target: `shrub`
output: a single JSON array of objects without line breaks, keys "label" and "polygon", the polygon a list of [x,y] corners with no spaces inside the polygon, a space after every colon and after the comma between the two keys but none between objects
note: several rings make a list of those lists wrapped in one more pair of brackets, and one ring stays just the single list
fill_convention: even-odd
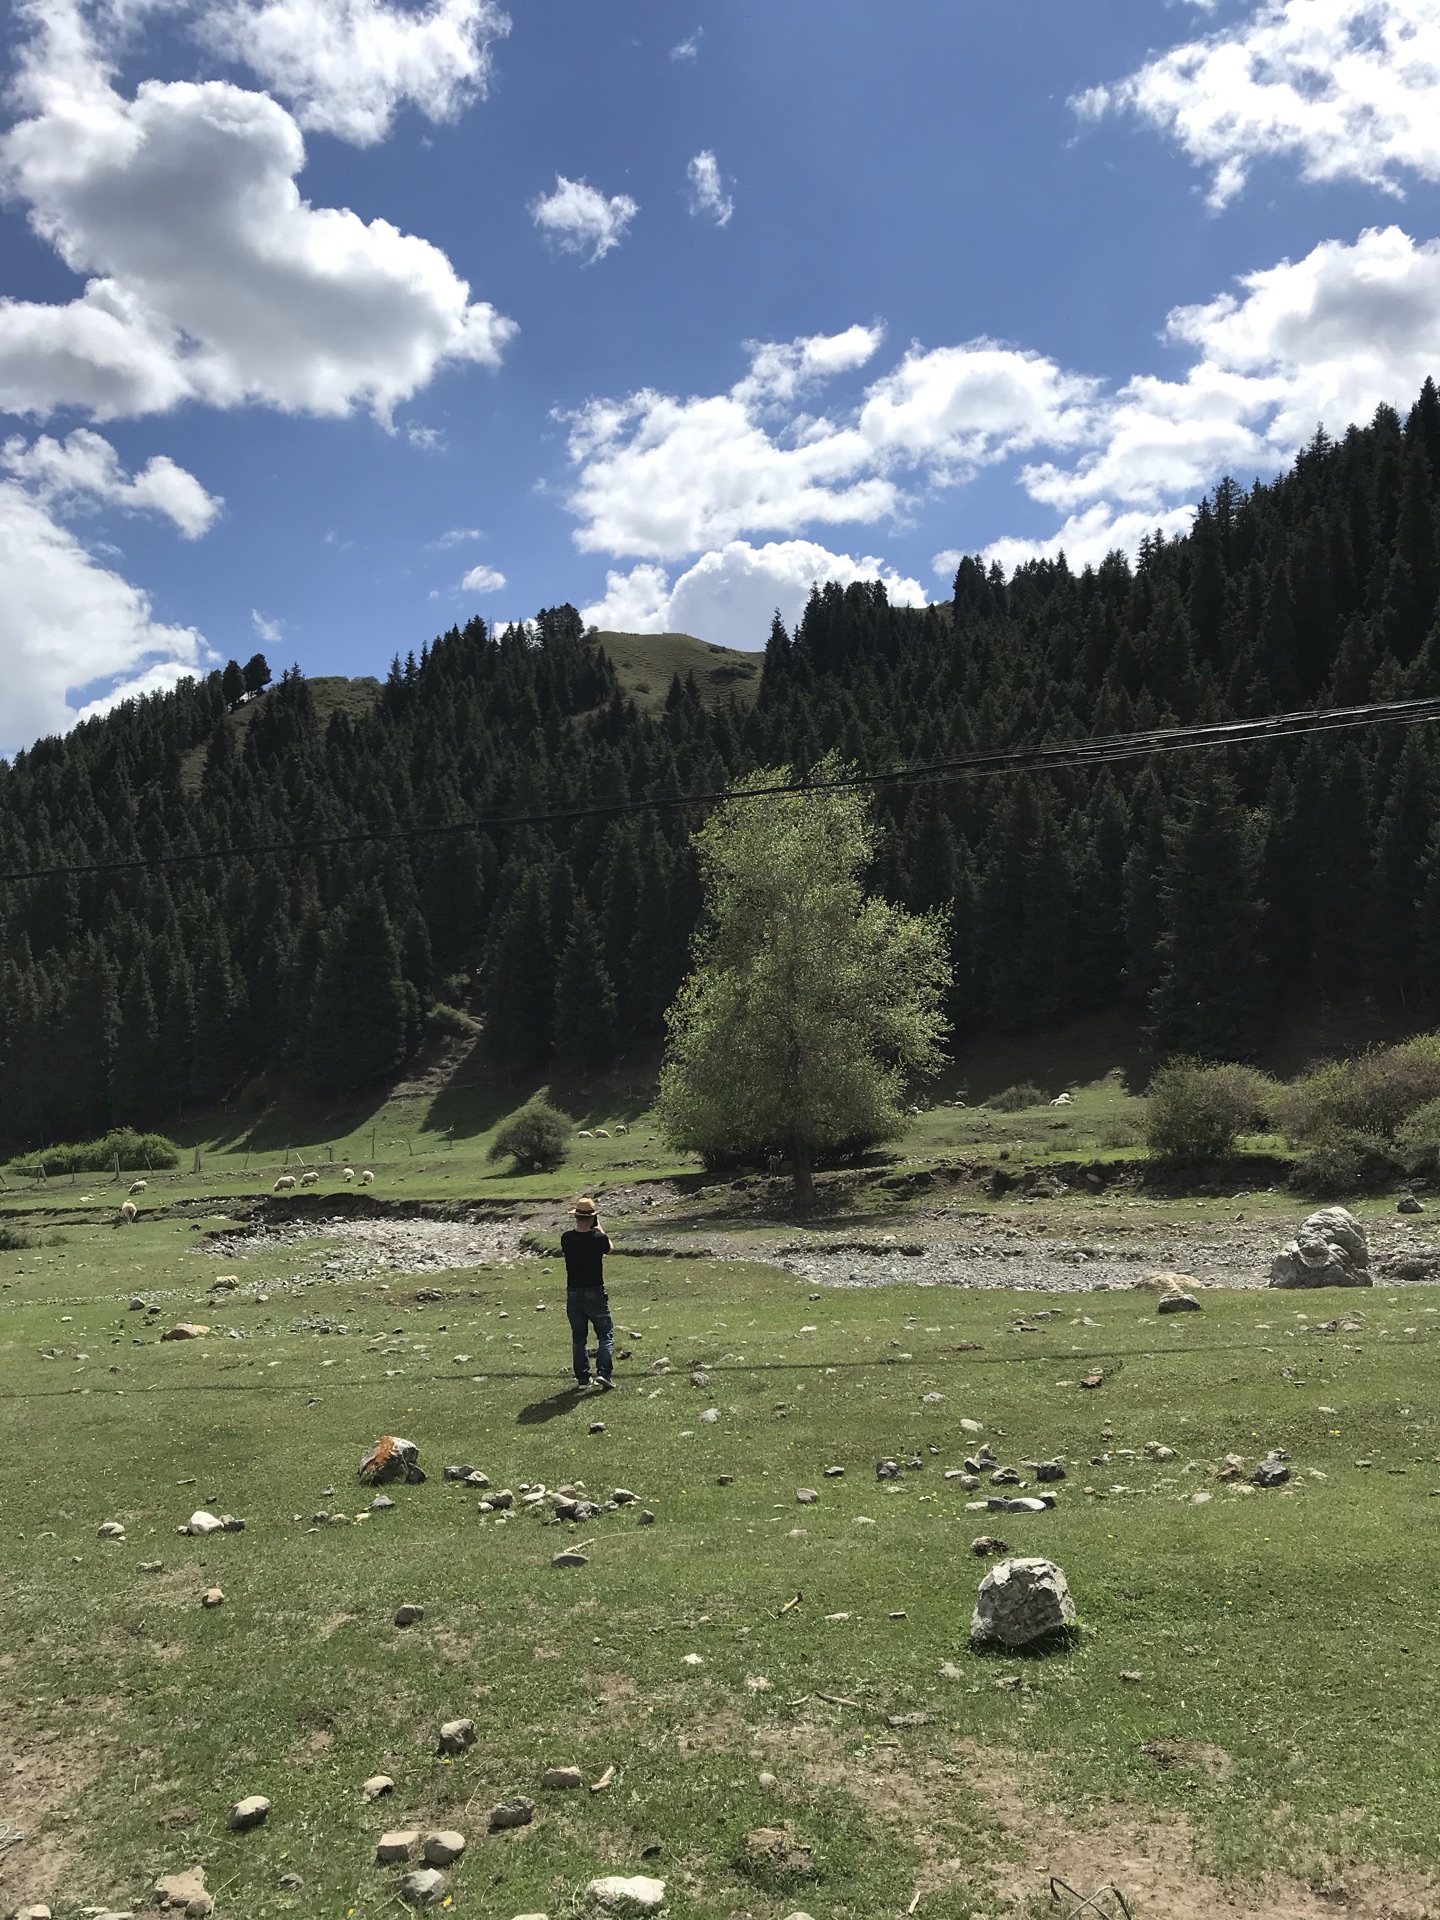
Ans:
[{"label": "shrub", "polygon": [[1048,1104],[1048,1097],[1042,1089],[1030,1082],[1014,1085],[992,1096],[985,1104],[993,1110],[1004,1112],[1016,1112]]},{"label": "shrub", "polygon": [[1376,1048],[1354,1059],[1329,1063],[1303,1076],[1280,1094],[1276,1103],[1278,1123],[1291,1141],[1325,1141],[1347,1132],[1390,1142],[1398,1138],[1407,1122],[1423,1108],[1440,1099],[1440,1035],[1430,1033],[1392,1047]]},{"label": "shrub", "polygon": [[518,1111],[501,1127],[489,1149],[487,1156],[491,1163],[510,1156],[522,1171],[554,1171],[566,1160],[573,1121],[538,1096]]},{"label": "shrub", "polygon": [[0,1251],[20,1251],[29,1249],[35,1245],[34,1237],[23,1230],[6,1225],[0,1224]]},{"label": "shrub", "polygon": [[1182,1163],[1206,1162],[1232,1154],[1239,1134],[1259,1130],[1267,1124],[1271,1085],[1266,1076],[1250,1068],[1232,1064],[1212,1065],[1183,1057],[1165,1065],[1153,1077],[1146,1100],[1145,1137],[1150,1151],[1158,1157]]},{"label": "shrub", "polygon": [[1336,1131],[1313,1143],[1296,1161],[1288,1182],[1294,1190],[1317,1198],[1338,1199],[1364,1192],[1376,1192],[1392,1186],[1405,1169],[1390,1143],[1364,1133]]},{"label": "shrub", "polygon": [[17,1164],[20,1173],[34,1177],[43,1167],[47,1175],[71,1172],[107,1172],[113,1169],[117,1153],[121,1171],[140,1172],[178,1167],[181,1150],[177,1143],[158,1133],[142,1133],[131,1127],[114,1128],[101,1138],[87,1142],[48,1146]]},{"label": "shrub", "polygon": [[461,1009],[444,1001],[436,1001],[429,1010],[426,1019],[428,1030],[433,1034],[451,1037],[463,1037],[473,1035],[479,1031],[477,1023]]}]

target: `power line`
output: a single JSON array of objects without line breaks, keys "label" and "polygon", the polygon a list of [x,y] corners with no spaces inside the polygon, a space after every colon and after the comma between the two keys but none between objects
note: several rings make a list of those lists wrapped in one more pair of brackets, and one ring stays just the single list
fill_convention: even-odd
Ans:
[{"label": "power line", "polygon": [[190,852],[157,853],[120,860],[0,872],[0,884],[135,872],[255,857],[326,852],[350,845],[403,842],[483,832],[504,832],[526,827],[562,827],[585,821],[697,808],[780,795],[879,789],[887,786],[997,777],[1015,773],[1075,770],[1176,753],[1248,745],[1377,725],[1413,725],[1440,720],[1440,696],[1324,710],[1291,712],[1262,718],[1165,729],[1034,746],[985,749],[939,761],[873,772],[856,772],[825,780],[808,779],[685,795],[674,794],[525,813],[474,817],[454,822],[379,830],[356,830],[300,841],[273,841]]}]

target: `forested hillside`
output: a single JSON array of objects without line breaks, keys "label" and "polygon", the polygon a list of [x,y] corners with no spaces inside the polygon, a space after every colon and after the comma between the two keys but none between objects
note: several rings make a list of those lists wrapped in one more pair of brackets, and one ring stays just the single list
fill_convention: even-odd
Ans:
[{"label": "forested hillside", "polygon": [[[322,1091],[379,1081],[404,1064],[442,1003],[478,1008],[495,1061],[523,1073],[557,1061],[594,1067],[659,1034],[699,907],[690,810],[434,837],[409,831],[442,823],[716,788],[753,764],[811,765],[830,749],[872,768],[992,746],[1124,733],[1132,728],[1440,692],[1440,397],[1429,381],[1405,422],[1388,408],[1336,444],[1320,435],[1276,484],[1218,487],[1188,536],[1075,575],[1062,561],[1024,566],[1010,579],[966,559],[947,605],[894,610],[877,584],[816,592],[793,636],[775,624],[754,705],[701,699],[677,679],[661,711],[639,712],[569,606],[497,636],[476,620],[396,664],[373,706],[322,716],[298,672],[249,697],[219,674],[116,711],[0,765],[0,873],[146,859],[140,871],[4,880],[0,900],[0,1136],[11,1146],[170,1118],[277,1066]],[[1434,732],[1390,727],[1083,773],[958,781],[886,791],[879,882],[898,901],[947,914],[956,961],[956,1032],[1023,1029],[1126,999],[1153,1016],[1161,1047],[1221,1056],[1252,1047],[1279,999],[1301,985],[1416,1005],[1440,998],[1440,793]],[[233,859],[166,860],[231,847],[262,849]]]}]

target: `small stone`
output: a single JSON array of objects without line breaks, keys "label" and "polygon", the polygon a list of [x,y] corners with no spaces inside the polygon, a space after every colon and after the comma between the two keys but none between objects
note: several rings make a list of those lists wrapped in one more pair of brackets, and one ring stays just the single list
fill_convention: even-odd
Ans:
[{"label": "small stone", "polygon": [[438,1751],[442,1755],[457,1755],[464,1752],[476,1742],[476,1725],[470,1718],[461,1718],[442,1724],[439,1733]]},{"label": "small stone", "polygon": [[290,1871],[279,1875],[276,1885],[279,1889],[285,1891],[300,1891],[304,1885],[303,1877],[296,1872]]},{"label": "small stone", "polygon": [[588,1426],[588,1433],[591,1435],[599,1435],[606,1433],[606,1426],[604,1422],[598,1421],[591,1421]]},{"label": "small stone", "polygon": [[814,1488],[802,1487],[796,1490],[796,1502],[803,1505],[815,1504],[819,1498],[818,1492]]},{"label": "small stone", "polygon": [[762,1772],[758,1777],[757,1784],[764,1789],[771,1790],[777,1787],[779,1783],[777,1777],[771,1772]]},{"label": "small stone", "polygon": [[1042,1483],[1048,1483],[1062,1481],[1066,1478],[1066,1471],[1062,1462],[1056,1459],[1040,1462],[1036,1468],[1036,1480]]},{"label": "small stone", "polygon": [[983,1424],[968,1418],[962,1418],[959,1423],[962,1431],[972,1434],[978,1434],[983,1432]]},{"label": "small stone", "polygon": [[197,1866],[183,1872],[163,1875],[156,1881],[155,1894],[157,1905],[163,1910],[172,1910],[195,1916],[195,1920],[203,1920],[214,1911],[214,1897],[206,1890],[204,1868]]},{"label": "small stone", "polygon": [[393,1618],[393,1624],[400,1629],[421,1623],[426,1615],[423,1605],[412,1603],[406,1603],[398,1607]]},{"label": "small stone", "polygon": [[824,1477],[829,1478],[836,1478],[843,1477],[846,1471],[845,1467],[835,1466],[829,1466],[824,1471]]},{"label": "small stone", "polygon": [[98,1535],[101,1539],[113,1541],[123,1541],[125,1537],[125,1529],[124,1524],[112,1521],[101,1524],[98,1529]]},{"label": "small stone", "polygon": [[491,1484],[488,1476],[480,1470],[470,1470],[465,1477],[465,1484],[476,1489],[488,1489]]},{"label": "small stone", "polygon": [[1119,1674],[1119,1679],[1123,1682],[1129,1684],[1140,1684],[1143,1680],[1143,1672],[1136,1670],[1122,1670]]},{"label": "small stone", "polygon": [[948,1660],[941,1663],[938,1671],[941,1677],[950,1681],[958,1681],[964,1677],[962,1669],[953,1662]]},{"label": "small stone", "polygon": [[1177,1289],[1162,1294],[1157,1301],[1155,1310],[1158,1315],[1167,1315],[1184,1312],[1198,1312],[1202,1310],[1200,1301],[1193,1294]]},{"label": "small stone", "polygon": [[193,1513],[186,1527],[178,1531],[199,1537],[224,1530],[222,1518],[202,1509]]},{"label": "small stone", "polygon": [[612,1875],[591,1880],[586,1890],[588,1896],[602,1906],[633,1912],[649,1913],[657,1911],[664,1903],[665,1881],[646,1876],[627,1877]]},{"label": "small stone", "polygon": [[547,1789],[557,1791],[577,1789],[583,1787],[583,1776],[579,1767],[569,1766],[547,1768],[542,1777],[542,1786]]},{"label": "small stone", "polygon": [[1290,1479],[1290,1469],[1284,1462],[1284,1454],[1278,1450],[1272,1450],[1257,1466],[1251,1477],[1252,1485],[1263,1488],[1272,1488],[1282,1485]]},{"label": "small stone", "polygon": [[1418,1214],[1424,1211],[1423,1205],[1414,1194],[1407,1193],[1401,1197],[1397,1204],[1397,1213],[1411,1215]]},{"label": "small stone", "polygon": [[375,1859],[377,1864],[391,1864],[409,1861],[420,1836],[418,1830],[413,1829],[389,1830],[382,1834],[376,1846]]},{"label": "small stone", "polygon": [[489,1822],[491,1831],[514,1829],[530,1824],[534,1819],[534,1803],[523,1797],[518,1797],[511,1801],[497,1804],[491,1811]]},{"label": "small stone", "polygon": [[157,1573],[163,1571],[163,1562],[157,1561],[146,1561],[139,1564],[139,1570],[143,1573]]},{"label": "small stone", "polygon": [[889,1613],[888,1618],[892,1621],[901,1621],[907,1619],[908,1615],[906,1610],[894,1610]]},{"label": "small stone", "polygon": [[876,1467],[876,1476],[878,1481],[887,1481],[898,1480],[901,1472],[898,1461],[887,1457],[877,1462]]},{"label": "small stone", "polygon": [[392,1793],[396,1787],[392,1777],[382,1774],[378,1774],[367,1779],[363,1784],[361,1790],[363,1798],[368,1802]]},{"label": "small stone", "polygon": [[1009,1550],[1008,1544],[994,1536],[981,1535],[971,1542],[971,1552],[979,1557],[1000,1556],[1008,1554]]},{"label": "small stone", "polygon": [[982,1580],[971,1625],[971,1644],[981,1646],[994,1641],[1011,1648],[1029,1644],[1054,1631],[1075,1625],[1076,1611],[1063,1571],[1047,1559],[1024,1557],[1001,1560]]},{"label": "small stone", "polygon": [[264,1823],[268,1817],[272,1804],[269,1798],[259,1795],[252,1795],[241,1799],[231,1806],[226,1823],[230,1830],[238,1832],[250,1830]]},{"label": "small stone", "polygon": [[395,1510],[397,1505],[390,1497],[383,1494],[377,1494],[370,1504],[370,1511],[377,1512]]},{"label": "small stone", "polygon": [[702,1656],[694,1652],[690,1652],[682,1656],[682,1664],[694,1668],[698,1668],[704,1664]]},{"label": "small stone", "polygon": [[161,1335],[162,1341],[178,1341],[189,1340],[204,1337],[210,1330],[208,1326],[195,1323],[180,1322]]},{"label": "small stone", "polygon": [[445,1874],[437,1869],[424,1867],[415,1869],[403,1876],[400,1882],[399,1891],[401,1899],[413,1907],[423,1907],[431,1905],[441,1898],[445,1891],[447,1883]]},{"label": "small stone", "polygon": [[24,1906],[16,1910],[15,1920],[53,1920],[50,1906],[42,1904],[33,1904]]},{"label": "small stone", "polygon": [[616,1488],[612,1494],[612,1498],[617,1506],[622,1506],[634,1503],[638,1500],[638,1495],[626,1488]]},{"label": "small stone", "polygon": [[225,1603],[225,1596],[222,1589],[218,1587],[211,1587],[206,1590],[202,1596],[202,1607],[206,1609],[216,1609]]},{"label": "small stone", "polygon": [[797,1527],[789,1531],[788,1538],[795,1540],[803,1540],[809,1537],[807,1529]]},{"label": "small stone", "polygon": [[716,1484],[720,1486],[728,1486],[734,1484],[734,1476],[730,1474],[722,1474],[717,1477]]},{"label": "small stone", "polygon": [[423,1858],[428,1865],[435,1867],[448,1867],[459,1859],[465,1850],[466,1844],[465,1835],[455,1830],[437,1830],[426,1834],[422,1846]]},{"label": "small stone", "polygon": [[587,1566],[589,1562],[589,1556],[576,1550],[564,1550],[553,1556],[551,1563],[552,1567],[561,1568],[575,1568]]},{"label": "small stone", "polygon": [[719,1409],[711,1407],[702,1412],[699,1419],[702,1424],[717,1424],[720,1418]]},{"label": "small stone", "polygon": [[419,1450],[415,1443],[397,1436],[385,1435],[365,1453],[359,1469],[359,1477],[363,1484],[375,1485],[398,1481],[417,1484],[424,1482],[425,1474],[418,1464]]},{"label": "small stone", "polygon": [[638,1517],[638,1524],[645,1526],[655,1524],[656,1516],[651,1510],[643,1510]]}]

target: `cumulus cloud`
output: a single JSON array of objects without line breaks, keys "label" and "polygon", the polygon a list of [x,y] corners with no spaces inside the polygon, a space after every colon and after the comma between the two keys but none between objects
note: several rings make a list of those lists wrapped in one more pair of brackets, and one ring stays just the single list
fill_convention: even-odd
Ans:
[{"label": "cumulus cloud", "polygon": [[703,26],[698,26],[692,34],[671,48],[670,55],[671,60],[677,62],[692,62],[697,60],[704,31]]},{"label": "cumulus cloud", "polygon": [[283,625],[280,621],[269,618],[256,609],[252,609],[251,616],[252,626],[257,638],[271,647],[277,647],[284,641]]},{"label": "cumulus cloud", "polygon": [[591,265],[619,245],[639,209],[632,197],[622,194],[608,198],[583,180],[574,181],[559,173],[553,193],[537,197],[529,207],[535,224],[559,252],[580,256]]},{"label": "cumulus cloud", "polygon": [[753,346],[749,372],[726,394],[685,399],[645,389],[621,401],[596,400],[571,417],[570,452],[579,474],[567,504],[581,522],[575,537],[581,549],[669,560],[727,543],[749,532],[798,533],[810,524],[874,523],[898,516],[908,499],[897,476],[909,472],[927,484],[952,484],[1000,458],[1039,444],[1068,445],[1084,440],[1094,411],[1095,385],[1036,355],[984,340],[929,351],[913,346],[896,369],[870,386],[860,404],[841,419],[783,410],[808,388],[869,362],[883,338],[880,328],[854,326],[841,334]]},{"label": "cumulus cloud", "polygon": [[79,428],[62,441],[43,435],[28,446],[22,436],[11,436],[0,448],[0,468],[24,482],[41,502],[112,504],[132,511],[155,511],[170,519],[186,538],[195,539],[207,531],[223,507],[223,500],[209,494],[196,478],[166,456],[155,456],[133,478],[124,471],[113,445],[93,430]]},{"label": "cumulus cloud", "polygon": [[66,730],[76,719],[139,693],[167,686],[203,665],[208,655],[195,629],[156,622],[148,596],[109,567],[97,563],[74,533],[58,516],[59,501],[41,473],[0,480],[0,655],[6,666],[0,681],[0,750],[10,751],[40,736]]},{"label": "cumulus cloud", "polygon": [[478,565],[465,573],[461,583],[462,591],[482,595],[501,590],[507,585],[506,576],[499,570],[487,565]]},{"label": "cumulus cloud", "polygon": [[496,364],[515,327],[488,303],[476,303],[442,251],[386,222],[308,204],[295,186],[306,156],[296,120],[270,97],[223,82],[143,82],[131,100],[117,92],[94,39],[73,0],[28,0],[31,38],[23,50],[16,92],[25,116],[0,140],[0,186],[30,208],[30,223],[86,285],[68,304],[0,300],[0,408],[29,416],[74,406],[101,418],[167,410],[188,399],[226,407],[254,401],[292,412],[339,416],[366,405],[382,420],[450,363]]},{"label": "cumulus cloud", "polygon": [[433,121],[449,121],[485,90],[491,73],[493,43],[510,31],[510,19],[492,0],[435,0],[419,11],[390,6],[379,0],[235,0],[202,10],[197,28],[211,48],[250,67],[272,91],[293,103],[299,125],[367,146],[385,138],[401,105],[412,104]]},{"label": "cumulus cloud", "polygon": [[429,543],[432,549],[442,550],[474,540],[482,537],[482,530],[473,528],[454,528],[446,531]]},{"label": "cumulus cloud", "polygon": [[604,598],[581,612],[586,623],[613,632],[688,632],[716,644],[753,649],[763,647],[776,610],[790,626],[799,618],[813,585],[835,582],[843,586],[862,580],[884,580],[892,605],[927,605],[925,588],[871,556],[857,559],[802,539],[756,546],[738,539],[702,556],[671,585],[664,567],[644,562],[627,572],[610,571]]},{"label": "cumulus cloud", "polygon": [[727,225],[734,212],[733,198],[726,190],[715,154],[708,150],[703,150],[692,158],[687,167],[687,177],[689,184],[689,205],[692,216],[708,218],[721,227]]},{"label": "cumulus cloud", "polygon": [[1193,161],[1211,172],[1210,204],[1218,210],[1240,193],[1254,163],[1268,157],[1293,157],[1309,182],[1354,179],[1395,193],[1404,174],[1440,180],[1440,11],[1433,0],[1267,0],[1247,19],[1167,51],[1115,86],[1094,88],[1072,102],[1082,117],[1097,119],[1110,112],[1129,111],[1174,138]]}]

